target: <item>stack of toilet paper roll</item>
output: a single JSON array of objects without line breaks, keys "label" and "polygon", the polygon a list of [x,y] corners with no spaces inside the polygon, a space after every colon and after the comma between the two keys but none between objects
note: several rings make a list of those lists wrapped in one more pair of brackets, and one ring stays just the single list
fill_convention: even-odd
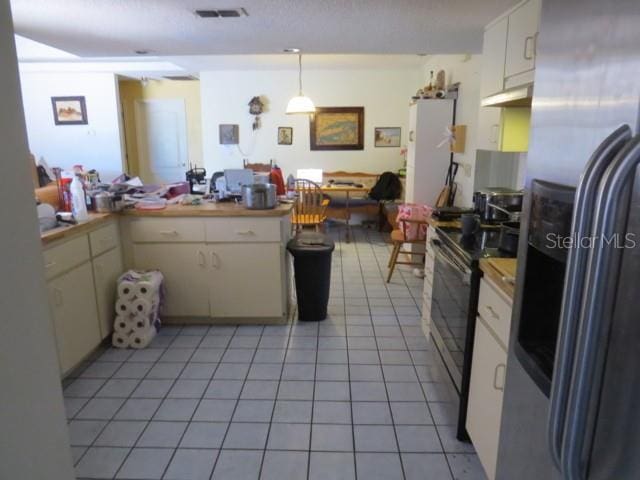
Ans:
[{"label": "stack of toilet paper roll", "polygon": [[147,347],[152,341],[160,327],[160,314],[163,298],[163,274],[158,271],[141,271],[129,270],[119,277],[117,291],[118,295],[115,305],[116,317],[114,323],[114,332],[112,338],[113,346],[120,348],[134,348],[139,349]]}]

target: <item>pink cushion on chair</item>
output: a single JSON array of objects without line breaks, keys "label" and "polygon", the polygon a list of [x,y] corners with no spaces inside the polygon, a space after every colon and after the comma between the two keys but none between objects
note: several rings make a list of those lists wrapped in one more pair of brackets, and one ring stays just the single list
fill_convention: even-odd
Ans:
[{"label": "pink cushion on chair", "polygon": [[418,222],[426,222],[432,212],[432,208],[423,204],[403,204],[398,207],[398,212],[397,221],[400,229],[404,232],[406,241],[412,241],[425,240],[426,238],[427,225],[404,221],[406,220],[410,220]]}]

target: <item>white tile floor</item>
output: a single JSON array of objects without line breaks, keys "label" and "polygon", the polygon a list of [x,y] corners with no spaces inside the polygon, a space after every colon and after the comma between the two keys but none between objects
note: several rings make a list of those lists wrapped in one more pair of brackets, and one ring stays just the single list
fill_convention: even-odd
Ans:
[{"label": "white tile floor", "polygon": [[355,229],[355,241],[349,244],[339,241],[340,231],[334,234],[337,246],[333,258],[330,317],[319,323],[294,323],[284,326],[164,327],[149,350],[107,350],[66,386],[64,393],[78,478],[109,479],[243,480],[248,479],[304,480],[375,479],[465,480],[485,478],[472,446],[455,440],[456,399],[439,358],[421,332],[419,307],[423,284],[405,268],[398,269],[389,285],[383,281],[390,249],[378,233]]}]

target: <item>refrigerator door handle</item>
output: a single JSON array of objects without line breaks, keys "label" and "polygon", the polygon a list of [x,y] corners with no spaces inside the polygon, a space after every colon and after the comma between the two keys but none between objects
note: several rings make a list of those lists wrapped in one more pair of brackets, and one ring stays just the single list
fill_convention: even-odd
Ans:
[{"label": "refrigerator door handle", "polygon": [[[548,431],[549,445],[552,457],[557,467],[561,469],[561,450],[566,414],[566,409],[572,372],[580,309],[582,299],[588,254],[588,249],[577,242],[568,254],[567,265],[560,319],[550,400]],[[577,188],[573,213],[571,233],[578,239],[590,234],[598,184],[604,172],[615,156],[631,138],[632,132],[628,125],[623,125],[607,137],[593,153],[585,168]]]},{"label": "refrigerator door handle", "polygon": [[589,293],[583,300],[582,312],[567,411],[561,457],[563,477],[569,480],[584,480],[587,474],[583,459],[583,453],[594,432],[588,432],[589,415],[596,378],[598,352],[604,325],[608,320],[605,308],[605,294],[612,272],[613,253],[616,247],[607,241],[616,233],[616,224],[622,208],[629,208],[623,200],[626,189],[635,174],[636,167],[640,164],[640,136],[636,136],[624,146],[607,169],[599,187],[595,214],[593,234],[598,240],[590,252],[587,267],[586,288]]}]

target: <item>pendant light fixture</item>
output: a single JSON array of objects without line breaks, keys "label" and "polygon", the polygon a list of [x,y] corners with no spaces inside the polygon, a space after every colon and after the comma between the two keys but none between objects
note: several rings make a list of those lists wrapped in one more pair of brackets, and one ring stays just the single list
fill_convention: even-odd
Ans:
[{"label": "pendant light fixture", "polygon": [[288,49],[288,51],[297,51],[298,55],[299,71],[299,94],[291,99],[288,103],[286,110],[286,114],[308,114],[315,113],[316,110],[314,105],[310,98],[303,95],[302,88],[302,55],[300,51],[296,49]]}]

